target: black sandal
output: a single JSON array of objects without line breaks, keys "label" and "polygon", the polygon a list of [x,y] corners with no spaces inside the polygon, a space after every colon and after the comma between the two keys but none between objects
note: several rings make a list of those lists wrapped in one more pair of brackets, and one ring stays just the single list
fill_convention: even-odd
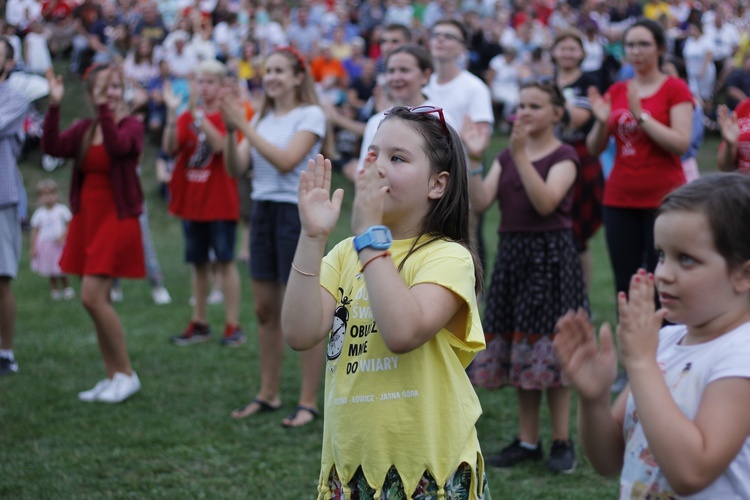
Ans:
[{"label": "black sandal", "polygon": [[[302,427],[311,423],[319,417],[320,415],[319,411],[313,408],[302,405],[298,405],[295,409],[293,413],[288,416],[285,420],[281,422],[281,425],[287,428],[291,428]],[[296,425],[285,422],[288,421],[295,421],[300,411],[308,412],[312,416],[311,420],[302,424]]]},{"label": "black sandal", "polygon": [[[276,411],[281,408],[281,403],[277,406],[273,406],[268,402],[260,399],[256,397],[243,407],[236,408],[232,413],[232,418],[236,419],[240,419],[247,418],[259,413],[266,413]],[[250,414],[244,414],[247,410],[253,404],[258,405],[259,409],[254,412]],[[240,414],[239,416],[235,416],[235,414]]]}]

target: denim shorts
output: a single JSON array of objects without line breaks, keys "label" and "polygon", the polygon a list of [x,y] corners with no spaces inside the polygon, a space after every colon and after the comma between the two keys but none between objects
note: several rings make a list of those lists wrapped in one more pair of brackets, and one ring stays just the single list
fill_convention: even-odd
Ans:
[{"label": "denim shorts", "polygon": [[16,278],[18,271],[21,258],[21,224],[18,212],[18,205],[10,205],[0,209],[0,277],[5,277]]},{"label": "denim shorts", "polygon": [[236,238],[236,221],[223,220],[217,221],[195,221],[183,220],[183,227],[185,238],[185,262],[198,265],[208,263],[210,250],[212,250],[217,262],[226,263],[234,260],[234,250]]},{"label": "denim shorts", "polygon": [[250,234],[250,278],[258,280],[274,280],[285,284],[288,280],[292,261],[298,241],[301,229],[297,204],[266,201],[257,201],[253,203]]}]

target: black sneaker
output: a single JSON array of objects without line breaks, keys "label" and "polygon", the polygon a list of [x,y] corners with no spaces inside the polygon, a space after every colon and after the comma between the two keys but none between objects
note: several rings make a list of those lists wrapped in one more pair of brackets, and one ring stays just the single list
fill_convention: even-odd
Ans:
[{"label": "black sneaker", "polygon": [[179,346],[185,346],[208,341],[211,339],[211,333],[209,325],[191,321],[187,328],[179,335],[171,337],[170,342]]},{"label": "black sneaker", "polygon": [[236,347],[246,342],[246,338],[244,333],[239,325],[235,325],[227,324],[224,333],[223,337],[220,342],[222,346]]},{"label": "black sneaker", "polygon": [[563,474],[570,474],[574,472],[577,464],[575,456],[574,446],[572,440],[554,440],[551,445],[550,454],[547,464],[548,470]]},{"label": "black sneaker", "polygon": [[537,444],[536,448],[532,450],[522,447],[519,439],[515,438],[511,444],[503,448],[499,454],[491,455],[485,457],[485,464],[495,467],[505,468],[513,466],[526,461],[538,461],[542,459],[543,455],[541,441]]},{"label": "black sneaker", "polygon": [[18,373],[19,369],[18,362],[14,359],[4,357],[0,357],[0,376],[9,375]]}]

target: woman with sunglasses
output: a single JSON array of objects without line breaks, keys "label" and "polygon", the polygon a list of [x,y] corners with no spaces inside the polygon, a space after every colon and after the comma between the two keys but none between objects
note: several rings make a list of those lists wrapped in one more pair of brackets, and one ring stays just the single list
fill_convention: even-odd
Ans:
[{"label": "woman with sunglasses", "polygon": [[[250,239],[250,271],[255,308],[258,324],[259,357],[261,362],[260,386],[256,395],[250,402],[232,412],[232,418],[239,419],[250,417],[259,413],[279,410],[282,405],[280,394],[281,372],[284,349],[280,320],[282,300],[291,268],[291,262],[300,229],[297,183],[309,160],[320,152],[326,133],[326,120],[318,99],[307,63],[297,51],[288,47],[280,47],[266,58],[263,80],[264,92],[263,100],[251,123],[246,121],[244,108],[234,95],[226,94],[222,100],[221,109],[227,130],[238,130],[244,138],[238,145],[233,134],[226,134],[225,160],[229,169],[238,175],[250,166],[253,170],[251,234]],[[323,365],[323,342],[302,354],[302,372],[301,391],[295,410],[281,422],[286,427],[297,427],[308,424],[318,417],[317,397]]]},{"label": "woman with sunglasses", "polygon": [[[386,87],[389,95],[395,105],[413,108],[424,106],[428,107],[433,105],[423,93],[422,89],[428,83],[433,70],[432,59],[424,48],[417,45],[407,44],[396,49],[386,57]],[[358,167],[358,172],[363,169],[368,150],[378,128],[388,111],[384,111],[374,115],[367,121],[361,145]],[[456,127],[456,123],[446,113],[444,117],[450,125]]]},{"label": "woman with sunglasses", "polygon": [[581,66],[585,56],[583,37],[577,30],[563,30],[556,34],[551,50],[552,60],[555,66],[555,82],[565,98],[565,108],[568,119],[561,121],[556,129],[557,138],[574,147],[580,160],[580,168],[573,190],[573,204],[571,214],[573,226],[573,237],[581,262],[587,289],[590,284],[592,264],[587,244],[602,224],[602,201],[604,182],[601,164],[597,156],[589,154],[586,147],[586,136],[593,126],[594,118],[588,96],[588,88],[597,84],[596,80],[589,74],[582,71]]},{"label": "woman with sunglasses", "polygon": [[690,144],[693,119],[693,97],[686,83],[679,78],[666,75],[661,69],[661,60],[666,48],[665,34],[660,25],[651,20],[641,20],[630,26],[624,33],[625,54],[634,71],[633,79],[613,84],[603,96],[594,88],[589,88],[589,98],[596,121],[587,137],[588,151],[597,157],[606,148],[610,135],[614,135],[617,147],[613,167],[604,189],[603,212],[606,238],[617,292],[627,293],[631,276],[641,267],[652,273],[658,260],[654,247],[653,232],[656,210],[664,196],[676,188],[686,183],[680,156],[686,152]]}]

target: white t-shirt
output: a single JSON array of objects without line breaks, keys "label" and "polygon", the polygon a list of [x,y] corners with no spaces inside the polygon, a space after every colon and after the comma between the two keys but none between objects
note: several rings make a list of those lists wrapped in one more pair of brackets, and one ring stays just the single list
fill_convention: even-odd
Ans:
[{"label": "white t-shirt", "polygon": [[65,233],[67,225],[72,218],[72,214],[68,207],[60,203],[56,203],[51,209],[44,206],[37,208],[34,212],[31,219],[30,224],[32,228],[38,229],[38,241],[55,241]]},{"label": "white t-shirt", "polygon": [[[687,417],[694,419],[700,404],[702,393],[710,383],[722,378],[733,377],[750,378],[750,322],[712,341],[696,345],[679,345],[688,331],[684,325],[667,326],[660,331],[657,360],[673,399]],[[649,494],[654,498],[677,497],[663,475],[650,452],[641,423],[638,419],[633,395],[628,398],[623,432],[626,442],[623,470],[621,476],[620,499],[642,498]],[[750,499],[750,439],[746,439],[740,451],[723,474],[707,488],[696,494],[681,498],[708,500],[725,499]]]},{"label": "white t-shirt", "polygon": [[296,133],[300,131],[307,131],[316,135],[318,139],[316,143],[295,168],[288,172],[283,174],[254,148],[251,149],[253,172],[252,199],[256,201],[269,201],[298,204],[298,187],[301,173],[307,169],[309,159],[314,159],[320,151],[326,131],[326,117],[321,107],[313,105],[305,105],[297,108],[281,116],[276,116],[273,111],[258,119],[254,118],[253,123],[258,133],[267,141],[273,145],[283,149],[287,148]]},{"label": "white t-shirt", "polygon": [[437,75],[433,73],[428,84],[423,91],[430,101],[443,108],[450,115],[459,121],[459,128],[466,114],[475,122],[487,122],[493,125],[494,119],[490,91],[487,85],[477,77],[465,70],[450,82],[443,84],[437,83]]},{"label": "white t-shirt", "polygon": [[[386,111],[375,114],[367,120],[365,131],[362,138],[359,160],[357,170],[360,171],[364,168],[364,160],[367,154],[369,146],[370,146],[380,124],[385,117]],[[448,124],[458,131],[458,130],[462,123],[456,121],[454,117],[446,111],[444,109],[443,114],[445,119]],[[422,106],[436,106],[433,101],[428,100],[419,105]]]}]

